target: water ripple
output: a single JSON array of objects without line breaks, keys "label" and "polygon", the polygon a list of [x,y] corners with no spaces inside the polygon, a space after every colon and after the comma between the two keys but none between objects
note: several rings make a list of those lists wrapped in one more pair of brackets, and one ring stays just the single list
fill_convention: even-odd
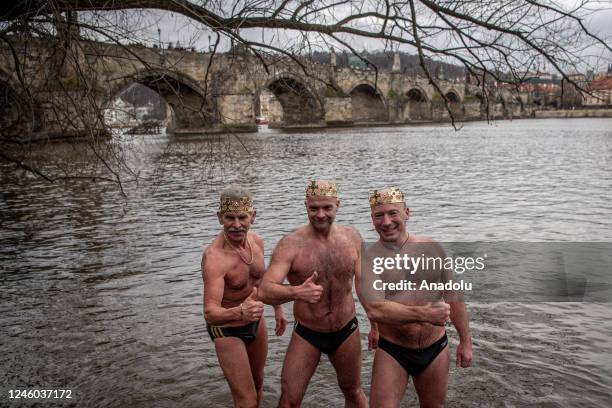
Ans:
[{"label": "water ripple", "polygon": [[[234,138],[154,136],[133,140],[143,180],[138,187],[126,186],[130,198],[126,202],[105,185],[48,184],[13,173],[2,163],[0,202],[0,307],[2,388],[73,388],[78,405],[102,407],[129,406],[230,406],[231,397],[202,319],[202,286],[199,265],[202,249],[220,229],[214,213],[219,190],[228,182],[248,183],[254,194],[258,211],[255,229],[264,238],[266,259],[281,237],[306,222],[302,193],[307,178],[328,178],[339,182],[341,205],[337,221],[356,227],[367,240],[377,239],[369,219],[368,190],[395,184],[407,190],[411,231],[443,241],[612,241],[612,172],[612,121],[602,120],[529,120],[488,124],[470,122],[458,134],[445,125],[348,129],[295,133],[274,132],[239,136],[249,155]],[[470,304],[471,325],[475,351],[474,367],[466,371],[451,367],[448,406],[610,406],[612,367],[610,305],[571,303],[541,304]],[[269,343],[264,406],[275,406],[280,393],[280,371],[291,330],[279,339],[273,335],[272,310],[267,308]],[[342,400],[331,365],[324,357],[305,396],[304,406],[339,406]],[[363,384],[369,390],[372,354],[364,351]],[[70,146],[55,145],[58,159],[74,160],[76,154]],[[415,406],[414,392],[408,392],[403,402]],[[362,308],[358,306],[363,332],[368,326]],[[454,329],[448,330],[453,349],[458,342]],[[289,320],[293,319],[289,306],[284,307]]]}]

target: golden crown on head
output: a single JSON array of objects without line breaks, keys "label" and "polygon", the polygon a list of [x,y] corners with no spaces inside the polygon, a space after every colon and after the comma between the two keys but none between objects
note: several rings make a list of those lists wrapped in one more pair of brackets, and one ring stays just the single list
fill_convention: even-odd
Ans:
[{"label": "golden crown on head", "polygon": [[255,210],[252,199],[249,197],[242,197],[238,199],[227,197],[221,200],[219,210],[220,213],[231,212],[252,212]]},{"label": "golden crown on head", "polygon": [[371,208],[379,205],[399,203],[405,203],[405,196],[403,192],[397,187],[393,186],[388,189],[384,190],[375,190],[371,192],[369,200]]},{"label": "golden crown on head", "polygon": [[337,197],[337,187],[336,183],[330,182],[320,182],[316,180],[311,180],[309,184],[305,190],[306,198],[316,196]]}]

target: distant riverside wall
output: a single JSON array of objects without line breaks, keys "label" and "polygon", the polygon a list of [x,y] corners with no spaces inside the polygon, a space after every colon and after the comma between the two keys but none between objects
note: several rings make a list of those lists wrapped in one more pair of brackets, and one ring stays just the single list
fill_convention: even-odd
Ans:
[{"label": "distant riverside wall", "polygon": [[534,110],[534,117],[539,118],[578,118],[595,117],[612,118],[612,109],[577,109],[573,110]]}]

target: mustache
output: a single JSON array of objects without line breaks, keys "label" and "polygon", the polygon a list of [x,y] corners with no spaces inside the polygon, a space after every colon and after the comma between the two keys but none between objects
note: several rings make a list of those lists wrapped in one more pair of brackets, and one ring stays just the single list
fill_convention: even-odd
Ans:
[{"label": "mustache", "polygon": [[236,228],[230,227],[229,229],[228,227],[228,232],[244,232],[247,230],[243,228]]}]

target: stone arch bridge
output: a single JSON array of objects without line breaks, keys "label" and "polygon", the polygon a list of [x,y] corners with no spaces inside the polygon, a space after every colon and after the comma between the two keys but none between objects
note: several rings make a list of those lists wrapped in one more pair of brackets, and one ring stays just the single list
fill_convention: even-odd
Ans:
[{"label": "stone arch bridge", "polygon": [[[0,46],[0,110],[3,128],[15,132],[29,132],[45,134],[78,134],[90,129],[104,130],[101,113],[119,93],[133,83],[142,84],[158,92],[170,106],[171,116],[168,130],[178,133],[197,133],[219,131],[254,131],[257,116],[266,117],[274,127],[314,127],[335,125],[405,123],[448,120],[449,116],[441,97],[426,79],[405,75],[399,72],[378,72],[334,67],[329,65],[302,63],[285,60],[262,60],[251,54],[215,54],[194,52],[182,49],[162,49],[133,45],[125,46],[81,40],[71,48],[73,58],[58,58],[38,39],[15,41],[19,64],[18,68],[12,52],[7,46]],[[440,85],[449,102],[454,118],[461,120],[476,120],[485,117],[482,100],[479,90],[464,83],[439,80]],[[500,92],[495,99],[489,114],[494,117],[514,117],[526,114],[522,101],[527,103],[528,95],[512,95],[508,92]],[[22,82],[29,84],[27,93],[23,89]]]}]

